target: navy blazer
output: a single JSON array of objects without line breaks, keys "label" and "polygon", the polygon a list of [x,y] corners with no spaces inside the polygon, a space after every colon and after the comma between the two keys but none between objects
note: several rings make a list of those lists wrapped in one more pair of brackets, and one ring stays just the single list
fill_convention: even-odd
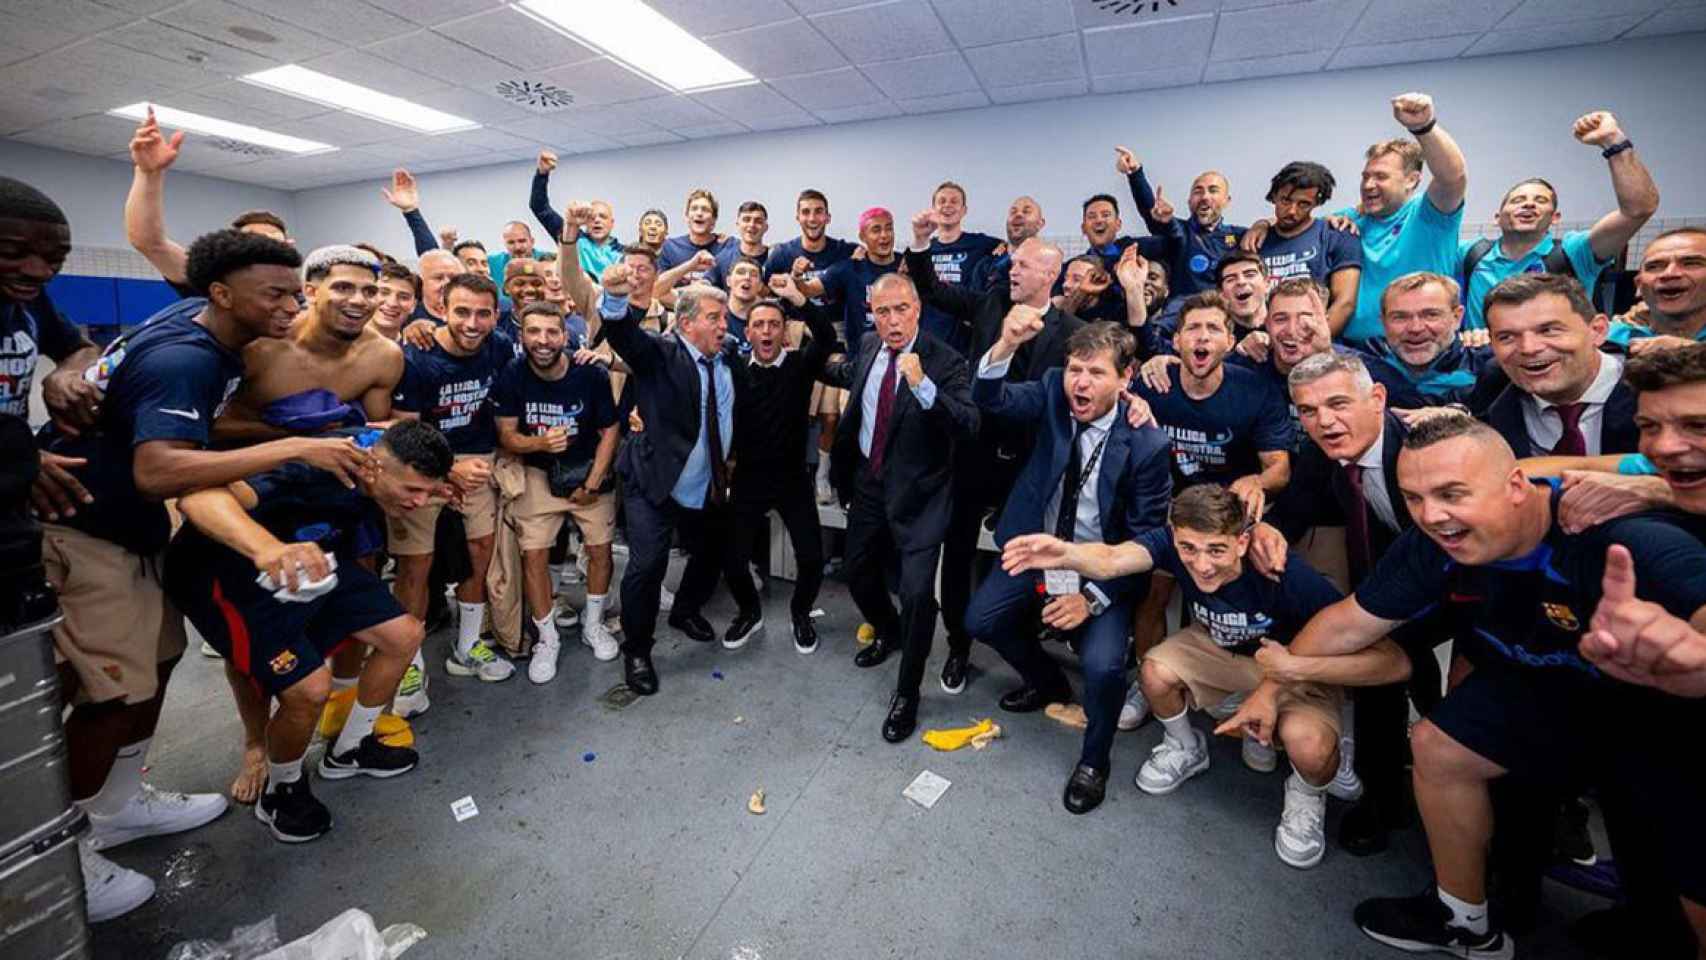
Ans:
[{"label": "navy blazer", "polygon": [[[925,376],[935,384],[936,397],[929,411],[922,408],[907,385],[899,379],[888,432],[882,482],[884,503],[897,547],[906,551],[940,546],[945,537],[952,505],[951,485],[955,448],[978,432],[979,414],[971,399],[967,363],[954,348],[920,329],[912,351],[919,356]],[[844,505],[851,502],[858,471],[865,469],[865,459],[859,448],[863,393],[882,340],[873,332],[865,336],[856,358],[828,364],[819,380],[850,391],[849,405],[841,418],[832,450],[831,481]]]},{"label": "navy blazer", "polygon": [[[1075,426],[1065,395],[1062,369],[1045,371],[1040,381],[1019,383],[981,378],[974,381],[973,396],[985,413],[1034,432],[1035,442],[1001,514],[994,536],[998,545],[1017,535],[1053,531],[1042,513],[1063,482]],[[1171,448],[1167,435],[1153,425],[1133,429],[1126,420],[1126,404],[1117,402],[1114,419],[1097,465],[1097,498],[1104,543],[1115,544],[1131,540],[1137,532],[1165,525],[1172,493]],[[1132,596],[1145,576],[1133,575],[1096,583],[1112,603]]]},{"label": "navy blazer", "polygon": [[[1636,393],[1626,383],[1620,381],[1606,400],[1601,421],[1601,454],[1624,454],[1638,452],[1639,432],[1634,421],[1637,405]],[[1523,393],[1515,384],[1509,384],[1500,392],[1487,409],[1483,419],[1505,438],[1518,458],[1550,455],[1550,451],[1535,449],[1529,438],[1521,404]]]},{"label": "navy blazer", "polygon": [[[703,422],[704,391],[693,355],[676,333],[654,334],[639,326],[645,312],[631,305],[622,320],[605,320],[601,330],[614,350],[631,371],[628,386],[645,425],[644,431],[628,433],[617,456],[617,467],[626,492],[639,494],[660,507],[668,500],[697,441]],[[725,337],[721,355],[731,374],[737,398],[746,374],[746,364],[741,361],[737,339]],[[732,455],[733,431],[723,439],[725,458]]]}]

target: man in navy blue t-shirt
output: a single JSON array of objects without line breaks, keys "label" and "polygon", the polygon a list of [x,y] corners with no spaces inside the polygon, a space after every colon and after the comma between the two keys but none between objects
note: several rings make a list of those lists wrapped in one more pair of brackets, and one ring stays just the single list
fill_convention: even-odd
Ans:
[{"label": "man in navy blue t-shirt", "polygon": [[0,413],[27,419],[32,384],[40,355],[53,360],[57,368],[43,380],[43,399],[52,415],[74,430],[94,424],[100,391],[81,375],[100,352],[76,325],[63,317],[46,292],[46,285],[58,274],[71,250],[70,228],[60,207],[44,194],[19,180],[0,176]]},{"label": "man in navy blue t-shirt", "polygon": [[1319,163],[1294,160],[1273,176],[1266,199],[1275,206],[1272,227],[1258,249],[1272,281],[1306,274],[1329,290],[1329,320],[1332,336],[1337,337],[1349,321],[1356,305],[1362,260],[1361,240],[1351,232],[1335,228],[1312,213],[1330,199],[1335,183],[1332,173]]},{"label": "man in navy blue t-shirt", "polygon": [[[678,287],[701,282],[715,263],[715,255],[726,245],[732,245],[736,241],[716,234],[716,224],[719,212],[717,201],[710,191],[702,188],[693,191],[688,195],[685,212],[688,232],[665,240],[658,254],[658,286]],[[677,271],[678,266],[686,269]]]},{"label": "man in navy blue t-shirt", "polygon": [[875,207],[862,212],[859,222],[859,237],[866,250],[864,259],[845,259],[831,266],[816,278],[801,279],[796,273],[797,287],[808,297],[819,297],[841,306],[843,344],[857,346],[865,335],[876,327],[869,306],[869,288],[883,274],[898,272],[902,260],[894,252],[895,239],[893,216],[887,209]]},{"label": "man in navy blue t-shirt", "polygon": [[[962,225],[967,209],[965,190],[954,181],[945,181],[933,192],[931,209],[937,229],[927,250],[938,282],[969,287],[972,277],[1002,243],[998,238],[982,233],[964,231]],[[925,305],[922,326],[964,353],[970,348],[969,332],[933,307]]]},{"label": "man in navy blue t-shirt", "polygon": [[763,204],[753,199],[742,203],[738,209],[735,235],[732,242],[726,243],[716,252],[713,265],[703,278],[703,282],[727,290],[729,269],[737,262],[744,259],[754,260],[761,264],[768,258],[770,249],[764,240],[768,227],[768,212]]}]

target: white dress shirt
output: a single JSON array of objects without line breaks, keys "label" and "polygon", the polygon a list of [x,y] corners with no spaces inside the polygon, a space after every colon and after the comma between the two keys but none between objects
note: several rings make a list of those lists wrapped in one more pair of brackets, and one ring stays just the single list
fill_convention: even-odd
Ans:
[{"label": "white dress shirt", "polygon": [[[1621,379],[1625,362],[1621,356],[1599,353],[1599,371],[1579,400],[1586,405],[1577,424],[1586,442],[1586,453],[1590,456],[1601,455],[1604,418],[1604,405]],[[1554,408],[1558,405],[1525,393],[1520,400],[1526,432],[1537,456],[1549,453],[1560,440],[1563,433],[1562,421]]]},{"label": "white dress shirt", "polygon": [[[1383,462],[1386,431],[1384,423],[1380,434],[1374,443],[1356,460],[1356,465],[1362,468],[1362,488],[1364,500],[1375,517],[1392,533],[1400,532],[1399,523],[1387,488]],[[1339,461],[1343,465],[1349,465],[1349,461]]]}]

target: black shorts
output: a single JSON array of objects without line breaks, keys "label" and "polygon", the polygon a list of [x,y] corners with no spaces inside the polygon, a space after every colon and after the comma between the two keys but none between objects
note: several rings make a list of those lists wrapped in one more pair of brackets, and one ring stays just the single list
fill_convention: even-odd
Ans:
[{"label": "black shorts", "polygon": [[1598,753],[1607,736],[1610,693],[1606,682],[1568,674],[1562,669],[1534,670],[1489,663],[1477,666],[1459,686],[1449,692],[1427,718],[1455,741],[1516,775],[1540,784],[1575,789],[1587,784],[1609,761]]},{"label": "black shorts", "polygon": [[[1612,756],[1618,763],[1617,776],[1627,794],[1628,833],[1634,834],[1630,842],[1647,844],[1653,869],[1663,872],[1667,887],[1697,904],[1706,905],[1706,764],[1699,758],[1698,735],[1706,726],[1706,700],[1672,697],[1646,689],[1618,685],[1623,693],[1614,715],[1629,718],[1616,723],[1631,736]],[[1608,809],[1608,828],[1616,839],[1618,824],[1611,820]],[[1619,864],[1630,858],[1619,852]]]},{"label": "black shorts", "polygon": [[238,671],[250,677],[264,692],[276,696],[318,669],[351,634],[382,624],[406,613],[382,581],[349,557],[339,557],[337,586],[330,592],[307,602],[282,602],[256,584],[254,567],[213,569],[203,564],[168,564],[166,591],[202,636]]}]

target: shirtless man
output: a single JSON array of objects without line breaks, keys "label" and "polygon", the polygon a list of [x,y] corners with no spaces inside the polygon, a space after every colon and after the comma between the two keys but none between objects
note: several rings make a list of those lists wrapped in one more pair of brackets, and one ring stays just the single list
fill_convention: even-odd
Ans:
[{"label": "shirtless man", "polygon": [[[380,262],[367,251],[340,244],[314,250],[304,262],[304,293],[310,307],[298,315],[287,337],[252,341],[244,350],[245,380],[212,430],[217,440],[242,444],[391,419],[392,394],[403,372],[403,351],[372,322],[380,302]],[[232,797],[242,803],[254,802],[266,785],[267,763],[264,740],[269,706],[251,682],[227,664],[227,674],[244,724],[245,742],[242,766],[230,789]],[[321,733],[335,739],[350,708],[365,652],[357,645],[348,645],[333,658],[333,693],[321,722]],[[382,718],[375,731],[383,738],[400,736],[408,727],[400,718]]]}]

